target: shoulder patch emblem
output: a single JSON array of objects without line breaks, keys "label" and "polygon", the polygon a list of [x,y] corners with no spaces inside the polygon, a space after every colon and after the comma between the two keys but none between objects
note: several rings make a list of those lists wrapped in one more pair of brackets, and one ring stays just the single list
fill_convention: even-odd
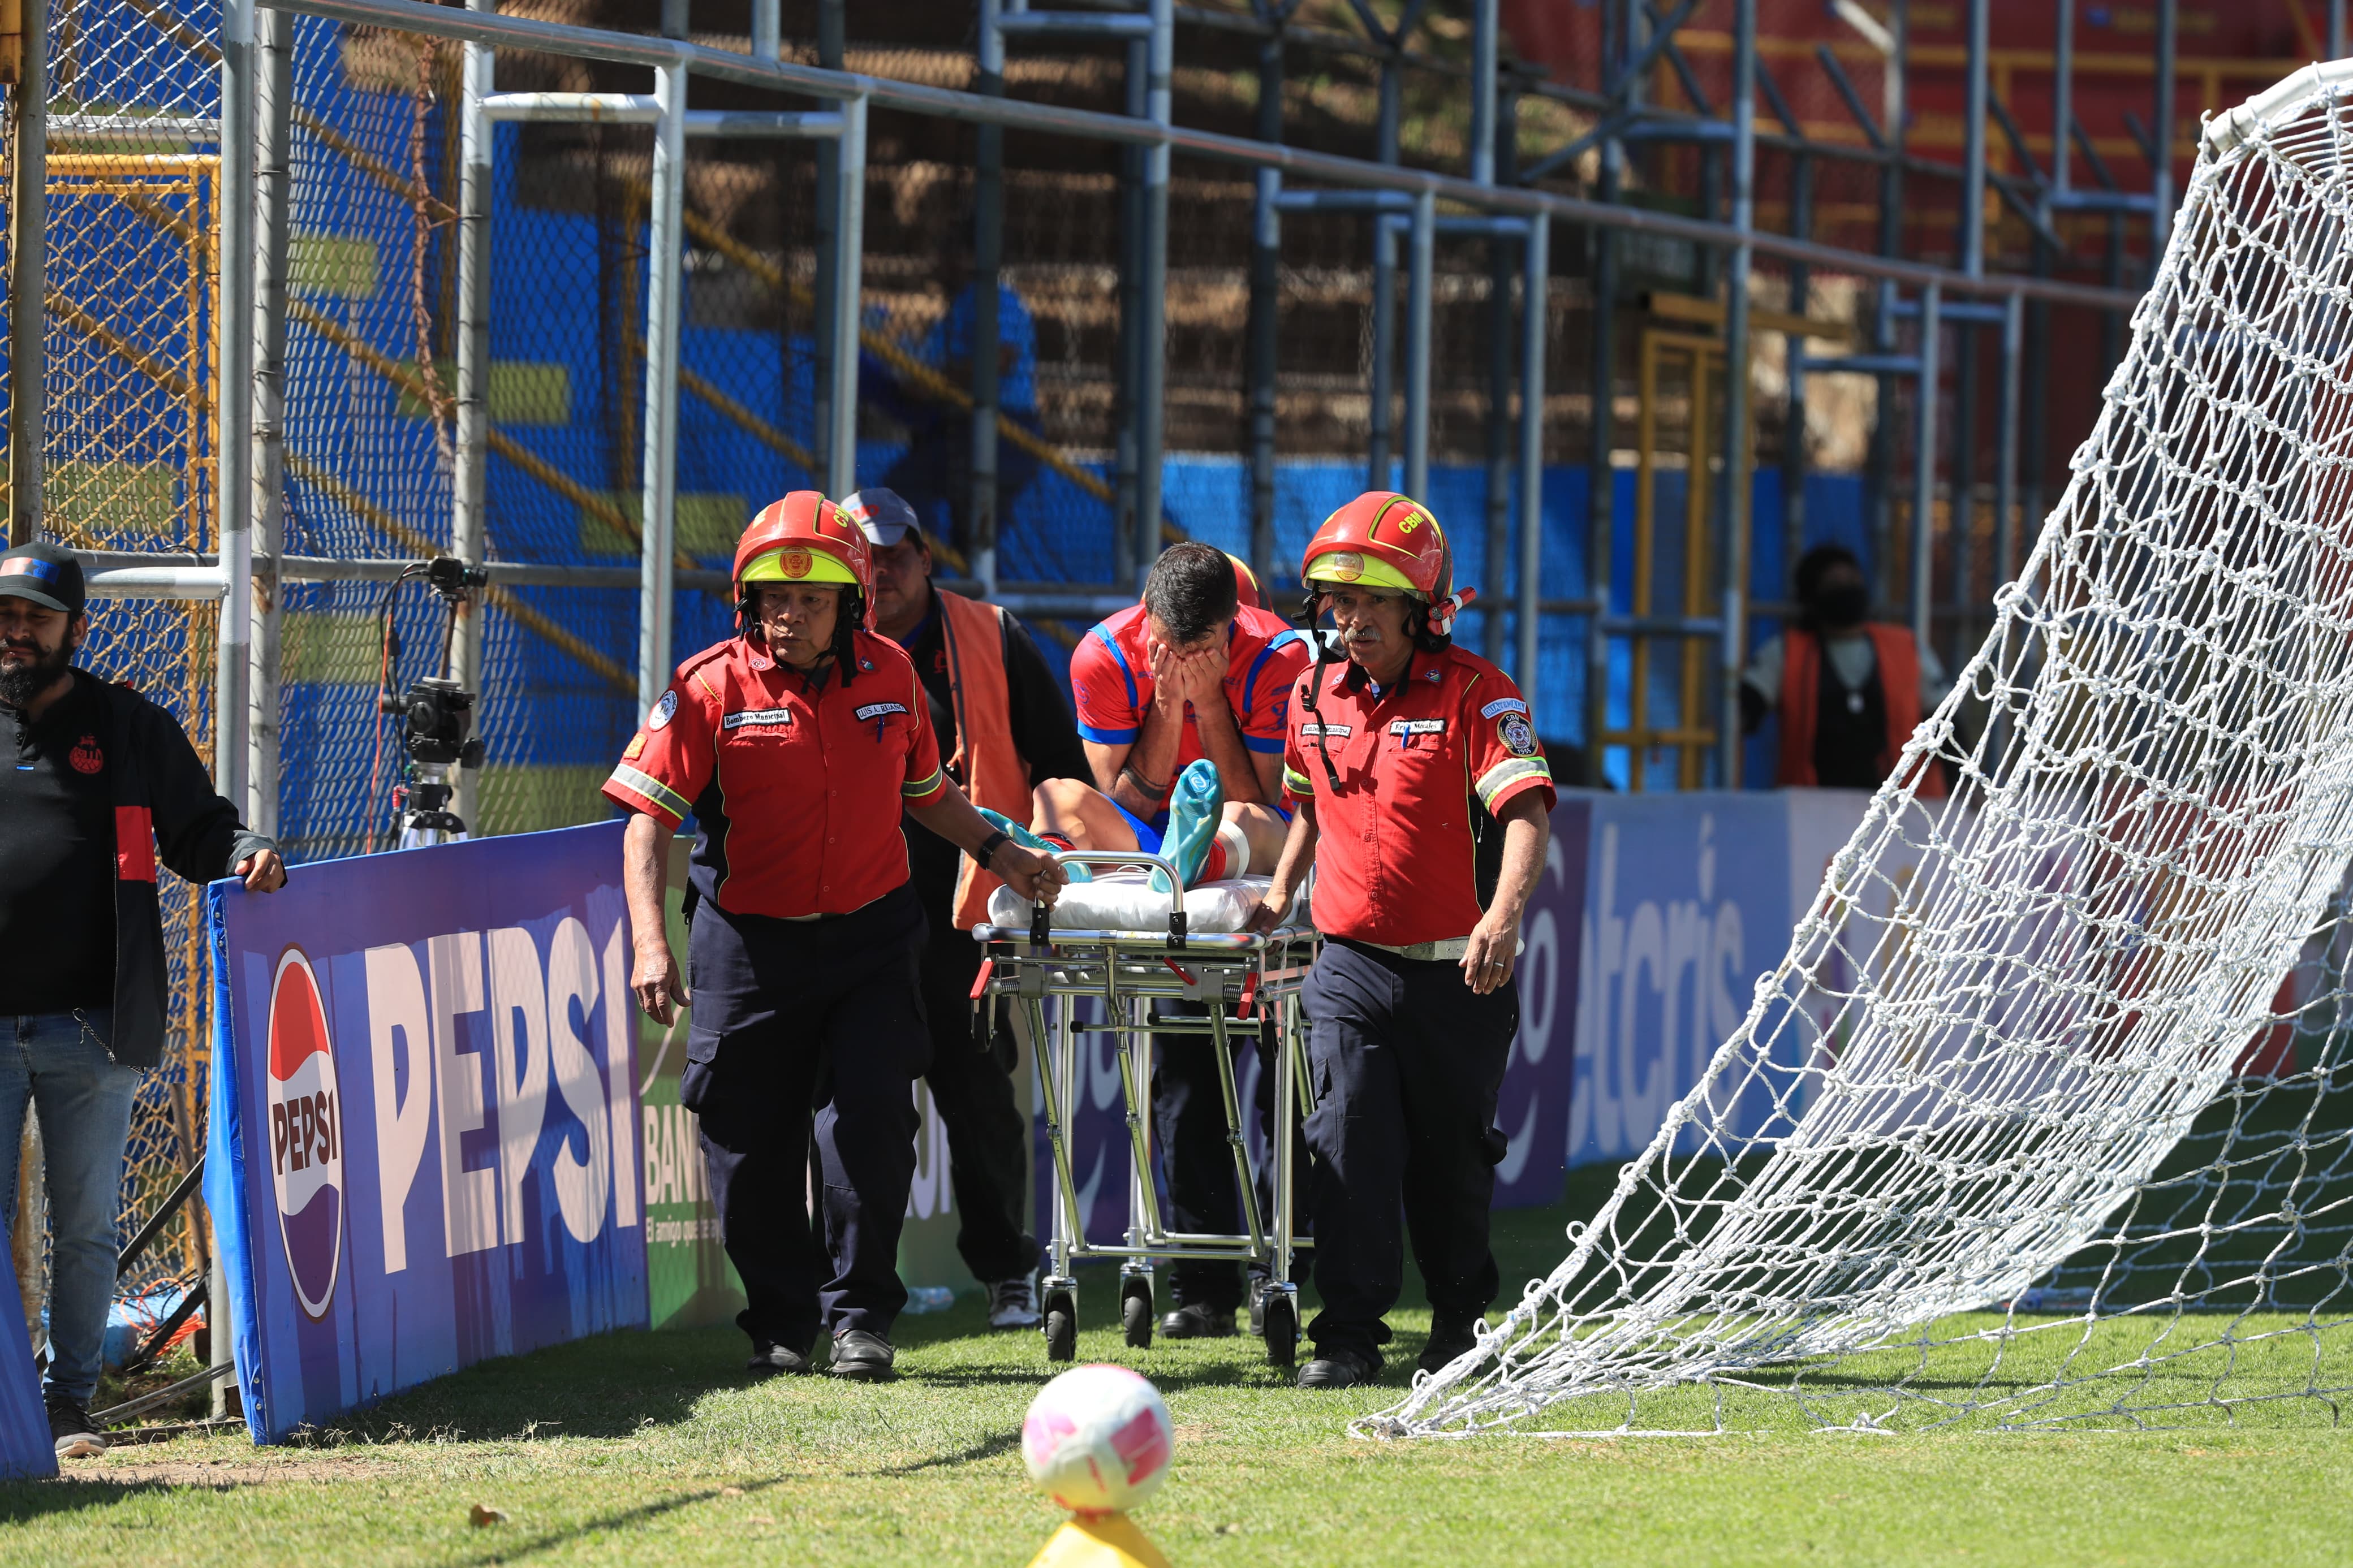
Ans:
[{"label": "shoulder patch emblem", "polygon": [[646,735],[641,731],[634,736],[625,750],[623,755],[623,760],[633,762],[641,757],[646,746]]},{"label": "shoulder patch emblem", "polygon": [[1498,735],[1507,752],[1516,757],[1531,757],[1537,753],[1539,747],[1532,727],[1525,717],[1514,714],[1504,717],[1498,722]]},{"label": "shoulder patch emblem", "polygon": [[652,731],[659,731],[666,727],[671,721],[679,705],[675,689],[666,690],[654,706],[649,716],[646,728]]},{"label": "shoulder patch emblem", "polygon": [[1505,713],[1527,714],[1528,709],[1525,701],[1517,698],[1502,698],[1488,703],[1480,710],[1482,717],[1493,718]]},{"label": "shoulder patch emblem", "polygon": [[1433,668],[1426,671],[1424,679],[1430,682],[1436,683],[1440,679],[1440,672],[1437,669]]}]

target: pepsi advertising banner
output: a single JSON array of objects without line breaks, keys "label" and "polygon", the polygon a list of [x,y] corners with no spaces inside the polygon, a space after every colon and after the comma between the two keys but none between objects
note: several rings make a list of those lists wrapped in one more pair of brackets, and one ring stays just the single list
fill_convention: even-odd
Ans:
[{"label": "pepsi advertising banner", "polygon": [[304,865],[277,894],[251,895],[233,879],[210,886],[216,1025],[206,1189],[223,1257],[238,1376],[252,1436],[263,1443],[480,1360],[649,1321],[647,1260],[638,1155],[642,1146],[628,927],[621,887],[620,822]]}]

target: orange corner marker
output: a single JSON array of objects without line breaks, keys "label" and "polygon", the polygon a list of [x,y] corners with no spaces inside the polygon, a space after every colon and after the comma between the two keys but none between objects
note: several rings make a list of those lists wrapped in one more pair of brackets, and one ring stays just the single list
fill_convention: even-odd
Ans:
[{"label": "orange corner marker", "polygon": [[1073,1516],[1057,1531],[1029,1564],[1029,1568],[1170,1568],[1167,1560],[1124,1512]]}]

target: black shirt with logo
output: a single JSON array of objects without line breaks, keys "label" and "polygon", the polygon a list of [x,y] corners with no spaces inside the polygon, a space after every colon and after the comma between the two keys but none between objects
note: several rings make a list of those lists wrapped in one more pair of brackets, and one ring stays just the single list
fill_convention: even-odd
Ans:
[{"label": "black shirt with logo", "polygon": [[0,1017],[111,1005],[115,975],[115,834],[108,764],[100,737],[105,726],[93,677],[76,670],[72,689],[33,721],[17,710],[0,708],[0,737],[10,742],[0,761]]}]

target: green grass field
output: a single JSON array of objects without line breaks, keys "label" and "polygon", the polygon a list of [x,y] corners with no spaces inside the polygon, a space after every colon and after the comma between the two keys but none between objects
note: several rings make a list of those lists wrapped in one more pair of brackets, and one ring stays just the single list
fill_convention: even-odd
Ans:
[{"label": "green grass field", "polygon": [[[1035,1334],[989,1334],[969,1298],[952,1311],[902,1321],[902,1382],[881,1387],[838,1386],[819,1378],[750,1384],[734,1331],[617,1335],[480,1366],[387,1402],[298,1447],[257,1451],[240,1436],[209,1436],[121,1447],[56,1482],[0,1487],[0,1562],[1025,1564],[1060,1517],[1028,1489],[1018,1450],[1018,1423],[1046,1368]],[[1810,1433],[1788,1400],[1749,1394],[1726,1420],[1747,1434],[1705,1438],[1376,1443],[1348,1437],[1345,1418],[1395,1400],[1428,1320],[1419,1309],[1400,1310],[1391,1377],[1383,1388],[1334,1394],[1291,1390],[1246,1339],[1126,1351],[1106,1327],[1082,1335],[1081,1356],[1134,1364],[1164,1389],[1180,1434],[1174,1478],[1138,1520],[1176,1564],[1878,1563],[2341,1563],[2353,1557],[2353,1441],[2316,1400],[2250,1407],[2235,1425],[2213,1410],[2188,1412],[2180,1430],[1850,1436]],[[1498,1216],[1506,1281],[1524,1279],[1556,1257],[1563,1210]],[[1923,1382],[1947,1390],[1976,1385],[1983,1356]],[[1108,1275],[1085,1280],[1097,1325],[1108,1321],[1113,1289]],[[1659,1413],[1707,1418],[1704,1395],[1672,1395]],[[2021,1376],[2060,1352],[2010,1352]],[[503,1511],[506,1522],[474,1526],[475,1504]]]}]

